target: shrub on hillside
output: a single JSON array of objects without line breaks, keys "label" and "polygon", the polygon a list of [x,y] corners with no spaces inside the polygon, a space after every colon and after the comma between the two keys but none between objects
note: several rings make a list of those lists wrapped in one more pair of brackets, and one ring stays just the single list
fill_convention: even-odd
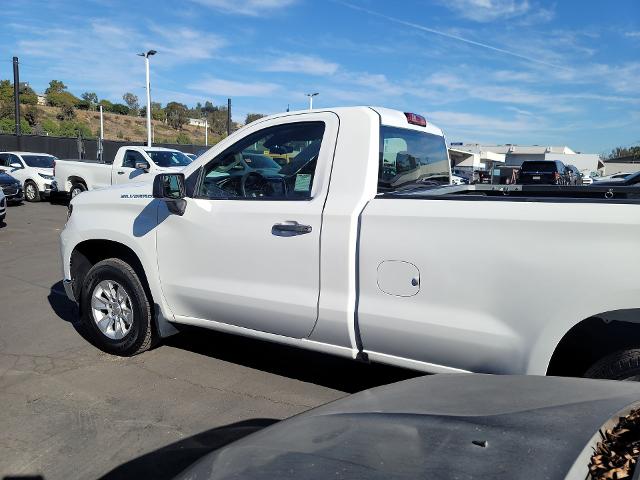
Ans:
[{"label": "shrub on hillside", "polygon": [[191,138],[185,133],[181,132],[177,135],[176,139],[176,143],[179,144],[191,144],[192,142]]},{"label": "shrub on hillside", "polygon": [[[15,133],[15,120],[11,117],[6,117],[1,119],[0,120],[0,133],[11,134]],[[21,119],[20,125],[21,129],[21,133],[26,134],[31,134],[32,132],[31,126],[30,126],[25,119]]]}]

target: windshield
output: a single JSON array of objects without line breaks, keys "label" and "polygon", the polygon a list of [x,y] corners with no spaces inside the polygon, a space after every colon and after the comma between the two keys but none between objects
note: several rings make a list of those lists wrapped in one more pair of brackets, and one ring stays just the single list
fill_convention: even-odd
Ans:
[{"label": "windshield", "polygon": [[22,155],[22,158],[27,165],[27,166],[35,168],[53,168],[56,157],[48,155]]},{"label": "windshield", "polygon": [[152,160],[157,166],[166,168],[171,167],[181,167],[189,165],[192,161],[191,159],[181,152],[177,151],[155,151],[151,150],[146,152]]},{"label": "windshield", "polygon": [[378,185],[378,192],[388,192],[411,186],[433,186],[450,185],[449,161],[444,137],[424,132],[394,127],[382,126],[380,130],[380,147]]},{"label": "windshield", "polygon": [[534,172],[553,173],[557,171],[557,167],[555,162],[549,161],[542,161],[538,162],[524,162],[521,167],[521,170],[524,172],[529,171]]}]

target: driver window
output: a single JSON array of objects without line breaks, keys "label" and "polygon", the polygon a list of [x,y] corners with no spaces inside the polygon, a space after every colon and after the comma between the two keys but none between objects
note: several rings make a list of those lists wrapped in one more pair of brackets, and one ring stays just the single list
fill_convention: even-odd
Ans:
[{"label": "driver window", "polygon": [[123,160],[122,167],[127,168],[135,168],[136,162],[143,161],[147,161],[139,151],[128,150],[125,152],[125,156]]},{"label": "driver window", "polygon": [[323,122],[301,122],[268,128],[255,133],[243,139],[212,160],[205,168],[203,179],[198,192],[198,197],[213,199],[310,199],[318,157],[325,127]]}]

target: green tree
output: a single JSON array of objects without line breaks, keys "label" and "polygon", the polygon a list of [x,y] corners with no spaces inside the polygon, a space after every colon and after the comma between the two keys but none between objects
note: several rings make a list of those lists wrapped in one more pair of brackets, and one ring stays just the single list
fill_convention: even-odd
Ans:
[{"label": "green tree", "polygon": [[81,100],[76,104],[76,108],[80,110],[93,110],[91,102],[90,102],[86,100]]},{"label": "green tree", "polygon": [[167,121],[169,125],[173,128],[177,130],[181,129],[183,125],[187,123],[188,119],[187,107],[183,104],[176,102],[169,102],[165,109]]},{"label": "green tree", "polygon": [[138,97],[132,93],[127,92],[122,97],[129,109],[129,115],[137,116],[140,110]]},{"label": "green tree", "polygon": [[122,104],[113,104],[111,107],[110,111],[121,115],[128,115],[130,110],[126,105]]},{"label": "green tree", "polygon": [[640,146],[632,146],[630,147],[617,147],[612,150],[606,157],[608,159],[612,159],[622,157],[630,156],[634,158],[640,158]]},{"label": "green tree", "polygon": [[264,114],[254,113],[248,113],[245,120],[245,124],[248,124],[261,118],[265,117],[265,115]]},{"label": "green tree", "polygon": [[205,101],[205,104],[203,108],[202,106],[202,111],[206,113],[210,113],[214,111],[217,108],[209,101]]},{"label": "green tree", "polygon": [[82,99],[88,102],[93,105],[97,105],[98,103],[98,97],[96,93],[94,92],[84,92],[81,96]]},{"label": "green tree", "polygon": [[109,112],[111,112],[113,107],[113,103],[107,100],[104,99],[99,101],[98,105],[100,105],[102,106],[104,111]]},{"label": "green tree", "polygon": [[21,86],[19,94],[20,102],[21,104],[30,105],[37,105],[37,95],[33,89],[27,84]]},{"label": "green tree", "polygon": [[62,81],[56,80],[51,80],[49,84],[49,87],[45,90],[45,94],[56,93],[61,93],[65,91],[66,91],[67,87]]},{"label": "green tree", "polygon": [[[8,105],[13,105],[14,99],[13,84],[8,80],[0,80],[0,103]],[[20,92],[20,104],[37,105],[37,95],[28,84],[21,85]]]}]

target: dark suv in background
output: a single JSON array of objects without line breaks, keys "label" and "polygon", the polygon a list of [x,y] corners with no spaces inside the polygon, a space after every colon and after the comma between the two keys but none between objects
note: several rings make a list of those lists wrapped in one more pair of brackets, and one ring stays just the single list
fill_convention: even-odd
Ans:
[{"label": "dark suv in background", "polygon": [[521,164],[518,176],[518,183],[526,185],[535,184],[570,185],[570,178],[567,172],[567,167],[560,161],[526,161]]}]

